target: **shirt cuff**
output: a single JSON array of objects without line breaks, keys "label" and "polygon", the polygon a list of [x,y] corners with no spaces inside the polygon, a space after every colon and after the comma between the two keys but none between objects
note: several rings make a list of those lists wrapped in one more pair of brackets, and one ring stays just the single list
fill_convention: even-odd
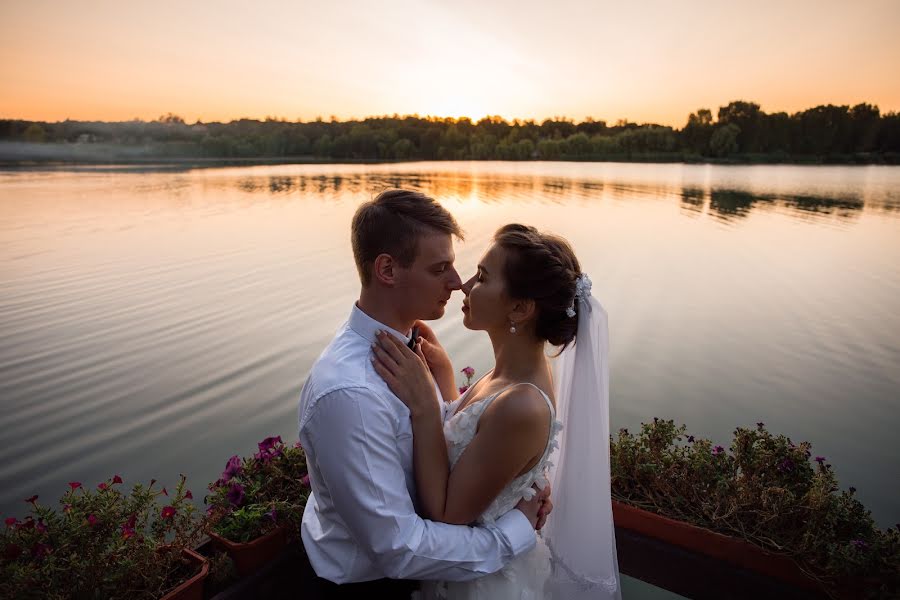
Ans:
[{"label": "shirt cuff", "polygon": [[536,534],[534,529],[525,515],[519,509],[512,509],[503,515],[495,521],[495,526],[507,540],[511,549],[513,557],[517,557],[533,549],[536,545]]}]

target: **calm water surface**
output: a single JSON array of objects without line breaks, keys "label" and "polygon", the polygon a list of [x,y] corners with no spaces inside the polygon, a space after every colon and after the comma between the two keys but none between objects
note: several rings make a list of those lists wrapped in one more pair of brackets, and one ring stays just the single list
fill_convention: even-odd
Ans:
[{"label": "calm water surface", "polygon": [[[314,165],[187,170],[81,169],[0,172],[0,513],[22,517],[27,507],[22,500],[35,493],[50,503],[74,480],[93,485],[117,472],[129,483],[156,478],[169,485],[183,472],[196,491],[217,477],[229,455],[252,453],[257,441],[272,434],[295,441],[297,395],[313,361],[347,315],[359,287],[349,247],[349,221],[357,205],[388,185],[416,188],[436,197],[457,217],[468,236],[457,248],[457,269],[467,278],[497,226],[518,220],[569,238],[610,317],[612,428],[633,428],[656,415],[685,423],[691,432],[727,445],[733,428],[763,421],[773,431],[812,442],[814,454],[827,456],[845,487],[853,485],[882,528],[900,519],[900,167],[750,167],[561,163],[416,163],[397,165]],[[456,293],[437,329],[458,368],[471,364],[480,375],[491,365],[488,338],[461,327],[461,295]]]}]

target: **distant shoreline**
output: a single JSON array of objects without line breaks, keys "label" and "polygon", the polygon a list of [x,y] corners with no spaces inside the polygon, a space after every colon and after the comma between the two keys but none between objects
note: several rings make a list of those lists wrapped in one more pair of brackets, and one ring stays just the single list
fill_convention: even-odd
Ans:
[{"label": "distant shoreline", "polygon": [[[35,169],[81,167],[124,167],[158,169],[208,168],[241,166],[365,164],[405,164],[419,162],[461,162],[458,160],[417,158],[403,159],[356,158],[342,158],[307,156],[273,157],[209,157],[134,155],[134,148],[122,147],[132,152],[107,152],[114,149],[106,145],[101,155],[91,154],[78,156],[73,152],[52,152],[51,144],[41,144],[50,152],[32,153],[20,148],[11,153],[10,142],[0,143],[0,169]],[[501,160],[495,159],[469,159],[462,162],[590,162],[679,164],[748,166],[759,165],[838,166],[900,165],[900,154],[816,156],[752,155],[715,158],[677,153],[649,153],[640,155],[591,156],[574,158]],[[58,146],[78,146],[60,143]],[[73,148],[58,148],[62,150],[76,150]]]}]

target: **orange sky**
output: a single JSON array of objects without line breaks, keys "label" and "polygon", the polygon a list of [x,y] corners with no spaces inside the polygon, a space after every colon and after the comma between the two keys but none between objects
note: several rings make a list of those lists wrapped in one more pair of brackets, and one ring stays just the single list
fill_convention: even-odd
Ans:
[{"label": "orange sky", "polygon": [[78,3],[32,0],[0,3],[0,118],[105,120],[152,119],[171,111],[191,122],[272,116],[306,120],[334,115],[341,119],[396,113],[479,118],[488,114],[539,120],[554,116],[661,123],[680,127],[697,107],[716,108],[738,98],[758,102],[766,112],[792,112],[821,104],[875,103],[883,112],[900,110],[900,0],[765,0],[752,3],[655,0],[574,2],[443,0],[311,2],[292,0],[191,2],[86,0]]}]

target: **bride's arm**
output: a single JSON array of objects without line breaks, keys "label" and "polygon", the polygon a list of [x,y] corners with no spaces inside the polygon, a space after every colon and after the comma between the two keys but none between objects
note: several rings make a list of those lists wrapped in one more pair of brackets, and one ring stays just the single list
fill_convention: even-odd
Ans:
[{"label": "bride's arm", "polygon": [[373,348],[375,369],[398,397],[409,407],[413,430],[414,467],[418,494],[424,517],[448,523],[461,524],[474,522],[506,486],[536,458],[543,453],[549,426],[549,411],[542,397],[531,386],[519,386],[504,393],[487,408],[479,423],[479,430],[451,473],[440,413],[421,348],[417,356],[391,335],[379,335],[379,343]]}]

